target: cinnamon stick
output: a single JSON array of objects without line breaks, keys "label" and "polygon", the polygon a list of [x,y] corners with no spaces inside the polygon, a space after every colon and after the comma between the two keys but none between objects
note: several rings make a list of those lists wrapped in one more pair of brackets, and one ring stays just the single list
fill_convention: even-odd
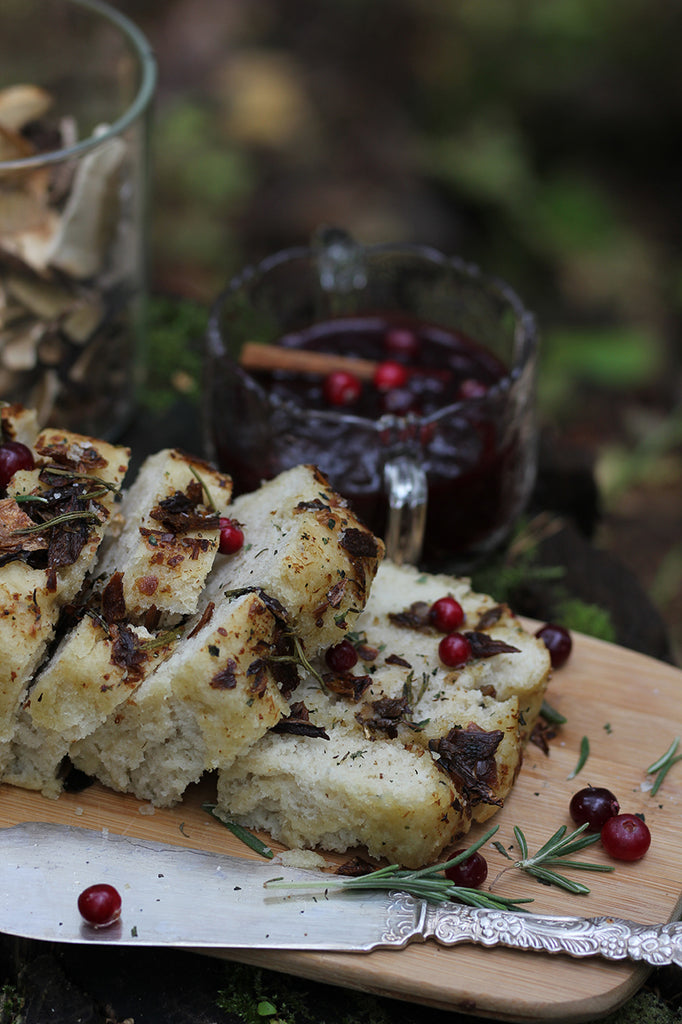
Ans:
[{"label": "cinnamon stick", "polygon": [[247,370],[282,370],[305,374],[325,375],[340,370],[348,371],[362,380],[372,380],[378,363],[370,360],[340,356],[335,354],[250,342],[243,346],[240,358],[241,365]]}]

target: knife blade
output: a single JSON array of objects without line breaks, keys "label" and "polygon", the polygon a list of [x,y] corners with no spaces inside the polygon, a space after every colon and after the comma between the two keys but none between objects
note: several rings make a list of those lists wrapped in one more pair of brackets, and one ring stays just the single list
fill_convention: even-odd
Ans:
[{"label": "knife blade", "polygon": [[[111,833],[55,824],[29,822],[0,830],[0,932],[27,938],[57,942],[206,948],[308,950],[331,952],[368,952],[380,948],[401,948],[411,942],[432,939],[447,947],[463,942],[582,957],[596,955],[615,960],[630,959],[660,965],[674,963],[682,966],[682,922],[648,925],[611,917],[581,918],[481,909],[451,903],[435,904],[398,892],[351,892],[334,889],[334,875],[329,876],[329,889],[309,892],[265,889],[264,883],[283,874],[290,882],[319,882],[321,873],[287,868],[239,857],[161,844]],[[95,928],[81,920],[76,898],[86,886],[105,881],[121,893],[124,908],[120,920],[107,928]]]}]

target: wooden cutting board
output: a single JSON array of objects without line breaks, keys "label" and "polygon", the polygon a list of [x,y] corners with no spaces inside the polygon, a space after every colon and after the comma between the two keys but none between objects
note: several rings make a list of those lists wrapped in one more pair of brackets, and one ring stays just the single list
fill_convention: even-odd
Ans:
[{"label": "wooden cutting board", "polygon": [[[616,862],[613,874],[575,873],[592,890],[589,896],[576,896],[539,884],[513,868],[496,883],[496,890],[506,895],[533,896],[533,912],[590,916],[608,914],[652,924],[678,918],[682,904],[682,861],[679,850],[682,815],[682,761],[672,769],[655,798],[650,796],[646,769],[682,731],[682,671],[639,654],[577,634],[570,662],[554,675],[547,698],[567,719],[546,755],[533,745],[528,747],[521,773],[506,805],[484,828],[495,822],[500,826],[495,839],[511,847],[515,823],[525,831],[532,853],[562,824],[571,825],[567,810],[571,795],[585,784],[603,785],[615,791],[623,811],[644,814],[652,833],[652,846],[643,860],[632,864]],[[447,949],[430,942],[397,950],[355,955],[214,950],[214,956],[234,959],[320,981],[449,1010],[510,1021],[587,1021],[613,1010],[633,994],[644,981],[650,969],[639,964],[466,946]],[[118,833],[166,843],[250,857],[253,853],[201,809],[201,802],[213,798],[212,778],[189,791],[180,807],[161,810],[95,785],[79,794],[64,794],[57,802],[10,786],[0,786],[0,827],[27,821],[57,822]],[[576,765],[582,737],[589,738],[590,753],[585,767],[573,781],[566,778]],[[490,879],[510,863],[491,845],[486,850]],[[598,845],[586,851],[585,859],[609,861]]]}]

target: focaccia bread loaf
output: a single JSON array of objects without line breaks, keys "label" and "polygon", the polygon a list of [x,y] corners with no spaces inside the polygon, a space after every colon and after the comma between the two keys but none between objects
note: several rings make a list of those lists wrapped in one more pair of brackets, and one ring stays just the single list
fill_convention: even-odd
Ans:
[{"label": "focaccia bread loaf", "polygon": [[230,507],[229,516],[240,524],[244,533],[244,546],[239,552],[217,561],[207,582],[206,597],[217,602],[221,600],[221,595],[242,587],[258,586],[279,601],[308,657],[342,639],[364,607],[378,566],[384,554],[384,545],[358,519],[320,471],[312,466],[302,465],[282,473],[253,492],[237,498]]},{"label": "focaccia bread loaf", "polygon": [[[502,805],[520,768],[523,745],[549,679],[549,658],[543,645],[524,631],[509,610],[485,596],[473,593],[465,580],[425,574],[384,561],[378,571],[367,606],[357,622],[352,636],[359,658],[349,673],[331,673],[322,661],[316,664],[320,680],[310,676],[296,692],[291,715],[230,768],[219,772],[218,809],[244,827],[263,828],[284,844],[341,851],[364,844],[370,853],[414,868],[429,862],[468,831],[472,821],[483,821]],[[467,616],[463,629],[479,635],[476,656],[458,670],[447,669],[438,658],[439,635],[428,622],[427,609],[437,599],[450,593],[462,604]]]},{"label": "focaccia bread loaf", "polygon": [[128,618],[133,621],[143,618],[152,605],[167,618],[186,616],[195,613],[206,577],[213,564],[219,543],[219,521],[231,499],[232,485],[230,477],[219,473],[205,462],[174,449],[165,449],[147,458],[142,465],[133,484],[124,494],[118,517],[123,525],[117,537],[110,537],[103,547],[97,571],[108,578],[117,572],[123,572],[123,594]]},{"label": "focaccia bread loaf", "polygon": [[205,771],[228,765],[241,756],[288,711],[286,696],[299,680],[289,661],[279,661],[291,657],[291,640],[275,602],[257,591],[247,591],[206,607],[187,627],[167,658],[146,676],[130,698],[116,708],[96,730],[70,745],[69,755],[74,766],[115,789],[131,793],[160,807],[176,803],[190,784],[197,781]]},{"label": "focaccia bread loaf", "polygon": [[128,466],[129,450],[72,433],[49,429],[32,435],[36,420],[27,412],[13,407],[2,407],[2,438],[19,440],[31,450],[35,468],[17,471],[8,485],[6,497],[0,500],[0,645],[3,654],[0,666],[0,776],[5,772],[23,698],[52,641],[62,608],[75,599],[94,560],[113,513],[114,501]]}]

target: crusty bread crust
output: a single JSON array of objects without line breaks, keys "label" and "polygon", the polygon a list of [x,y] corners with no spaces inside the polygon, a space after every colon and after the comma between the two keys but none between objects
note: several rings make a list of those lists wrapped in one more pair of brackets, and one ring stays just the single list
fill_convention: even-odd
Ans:
[{"label": "crusty bread crust", "polygon": [[219,601],[220,595],[245,586],[259,586],[281,603],[309,657],[344,637],[365,605],[375,575],[384,553],[384,545],[358,519],[320,471],[312,466],[302,465],[284,472],[252,493],[238,497],[231,506],[230,515],[243,526],[245,540],[243,548],[236,554],[218,559],[207,582],[206,595]]}]

